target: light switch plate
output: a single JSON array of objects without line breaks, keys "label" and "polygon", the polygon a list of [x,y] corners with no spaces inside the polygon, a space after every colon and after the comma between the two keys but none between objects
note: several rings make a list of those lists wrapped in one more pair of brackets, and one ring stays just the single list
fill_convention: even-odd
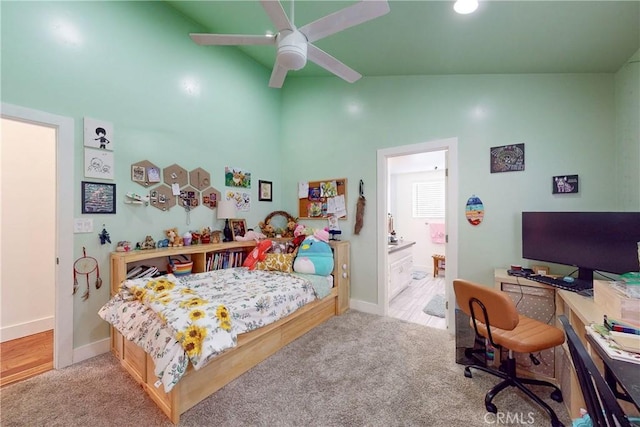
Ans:
[{"label": "light switch plate", "polygon": [[93,219],[89,218],[75,218],[74,221],[74,233],[89,233],[93,232]]}]

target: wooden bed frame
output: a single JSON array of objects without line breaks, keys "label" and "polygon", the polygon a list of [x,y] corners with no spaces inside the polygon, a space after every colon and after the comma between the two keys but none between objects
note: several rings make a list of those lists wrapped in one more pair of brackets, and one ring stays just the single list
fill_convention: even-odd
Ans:
[{"label": "wooden bed frame", "polygon": [[[157,379],[154,373],[154,363],[151,357],[140,347],[128,340],[112,328],[112,351],[136,382],[140,384],[158,406],[170,419],[174,424],[178,424],[180,415],[188,410],[286,345],[333,316],[343,314],[348,308],[349,286],[349,242],[331,242],[334,253],[334,287],[329,295],[321,300],[314,301],[285,318],[265,327],[238,336],[237,346],[226,351],[197,371],[190,364],[186,373],[168,394],[164,392],[163,386],[155,387]],[[122,256],[115,252],[112,256],[112,270],[126,268],[126,263],[122,267]],[[115,279],[112,273],[112,287]]]}]

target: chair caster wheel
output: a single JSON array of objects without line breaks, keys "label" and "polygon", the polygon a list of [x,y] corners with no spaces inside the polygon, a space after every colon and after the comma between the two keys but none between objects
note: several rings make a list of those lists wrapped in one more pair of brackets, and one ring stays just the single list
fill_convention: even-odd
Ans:
[{"label": "chair caster wheel", "polygon": [[557,402],[563,402],[563,398],[562,394],[560,390],[556,389],[550,395],[551,399],[552,399]]},{"label": "chair caster wheel", "polygon": [[469,368],[467,367],[465,367],[464,372],[464,376],[468,378],[472,378],[472,374]]},{"label": "chair caster wheel", "polygon": [[492,403],[487,403],[485,406],[487,411],[495,414],[496,412],[497,414],[497,407]]}]

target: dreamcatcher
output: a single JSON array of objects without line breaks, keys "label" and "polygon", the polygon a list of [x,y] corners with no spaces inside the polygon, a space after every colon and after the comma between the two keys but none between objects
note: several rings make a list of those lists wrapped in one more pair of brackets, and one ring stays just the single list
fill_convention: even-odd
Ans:
[{"label": "dreamcatcher", "polygon": [[95,258],[86,256],[86,248],[83,246],[83,257],[77,259],[74,263],[74,277],[73,294],[75,295],[79,287],[78,279],[78,275],[86,275],[86,284],[87,286],[86,291],[82,296],[82,300],[88,300],[90,293],[90,282],[89,277],[91,273],[96,272],[96,277],[95,286],[98,290],[102,285],[102,279],[100,278],[98,261]]}]

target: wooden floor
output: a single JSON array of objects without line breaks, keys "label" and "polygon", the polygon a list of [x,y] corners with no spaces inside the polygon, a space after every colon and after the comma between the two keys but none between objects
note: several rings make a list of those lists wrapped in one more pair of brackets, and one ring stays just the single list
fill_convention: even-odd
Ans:
[{"label": "wooden floor", "polygon": [[0,387],[34,376],[53,369],[53,330],[49,330],[44,332],[0,343]]},{"label": "wooden floor", "polygon": [[445,282],[444,277],[436,277],[435,279],[430,271],[425,278],[418,280],[413,280],[410,285],[399,294],[390,302],[388,315],[391,317],[440,329],[446,329],[446,319],[429,315],[423,312],[423,309],[435,294],[445,295]]}]

